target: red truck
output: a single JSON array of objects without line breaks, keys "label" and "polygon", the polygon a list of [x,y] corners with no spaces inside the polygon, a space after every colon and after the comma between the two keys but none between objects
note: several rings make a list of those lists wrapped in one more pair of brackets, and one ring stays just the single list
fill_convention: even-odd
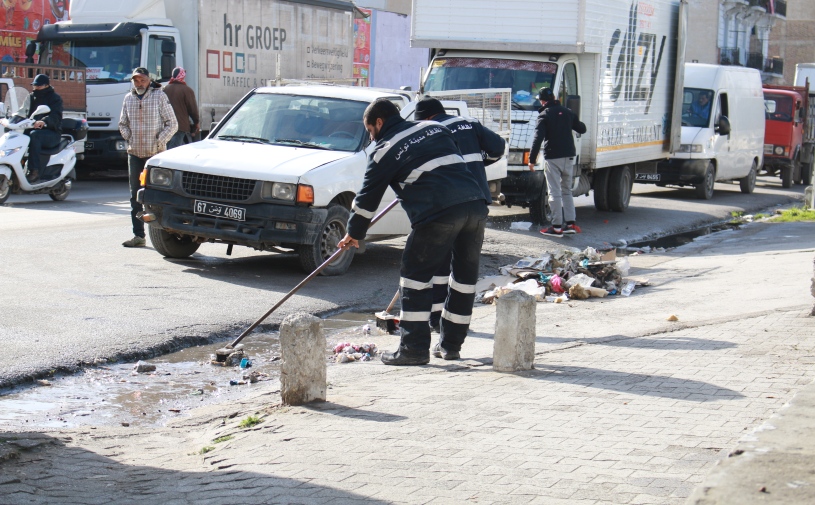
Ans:
[{"label": "red truck", "polygon": [[812,180],[813,165],[811,153],[815,142],[815,121],[810,110],[809,82],[804,86],[786,86],[764,85],[765,118],[764,171],[770,175],[780,175],[782,187],[789,188],[795,183],[810,185]]}]

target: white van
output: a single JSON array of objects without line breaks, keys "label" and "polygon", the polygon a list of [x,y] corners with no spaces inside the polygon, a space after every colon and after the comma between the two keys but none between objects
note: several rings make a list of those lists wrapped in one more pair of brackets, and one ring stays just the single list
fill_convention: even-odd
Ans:
[{"label": "white van", "polygon": [[637,181],[662,185],[695,186],[698,198],[712,199],[715,181],[739,180],[742,193],[752,193],[755,187],[756,175],[763,162],[763,155],[765,120],[762,84],[759,71],[751,68],[691,63],[685,65],[681,144],[680,149],[672,154],[670,159],[657,165],[657,174],[637,173]]}]

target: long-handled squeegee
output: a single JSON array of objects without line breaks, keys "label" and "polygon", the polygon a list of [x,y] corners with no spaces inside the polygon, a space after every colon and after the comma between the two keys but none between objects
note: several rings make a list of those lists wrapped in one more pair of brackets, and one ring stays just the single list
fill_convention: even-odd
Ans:
[{"label": "long-handled squeegee", "polygon": [[[263,315],[244,331],[230,344],[223,348],[216,350],[216,362],[222,363],[226,361],[227,357],[235,351],[235,347],[270,315],[301,288],[312,279],[316,276],[326,267],[334,261],[344,250],[339,248],[310,274],[292,289],[279,301]],[[372,226],[398,203],[398,199],[395,199],[376,215],[370,222],[369,227]]]}]

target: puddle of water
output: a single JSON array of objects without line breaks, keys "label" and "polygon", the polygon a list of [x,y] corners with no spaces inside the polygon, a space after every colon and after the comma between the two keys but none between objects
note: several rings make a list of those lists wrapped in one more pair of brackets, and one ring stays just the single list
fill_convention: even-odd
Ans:
[{"label": "puddle of water", "polygon": [[[136,425],[162,425],[169,419],[184,415],[192,409],[205,405],[239,399],[266,381],[279,380],[280,346],[277,332],[252,333],[242,342],[248,358],[252,359],[252,366],[248,368],[214,366],[210,362],[214,350],[228,343],[197,346],[148,360],[157,370],[148,374],[134,373],[134,363],[119,363],[84,369],[79,373],[51,378],[49,386],[11,388],[0,393],[0,424],[11,429],[50,428],[127,424]],[[326,339],[326,359],[333,363],[332,345],[340,341],[367,342],[378,333],[373,314],[344,313],[323,320]],[[245,378],[251,372],[262,374],[259,382],[253,384]],[[364,335],[360,329],[369,323],[373,335]],[[241,383],[230,386],[230,380]]]},{"label": "puddle of water", "polygon": [[627,245],[627,249],[631,252],[634,250],[647,247],[669,249],[685,245],[692,242],[699,237],[722,231],[739,229],[741,225],[737,223],[719,223],[721,224],[712,225],[689,231],[666,236],[651,240],[632,243]]}]

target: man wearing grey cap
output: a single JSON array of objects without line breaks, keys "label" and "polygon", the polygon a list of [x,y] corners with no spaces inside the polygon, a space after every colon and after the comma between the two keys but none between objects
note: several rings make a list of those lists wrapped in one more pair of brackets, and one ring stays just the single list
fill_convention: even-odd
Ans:
[{"label": "man wearing grey cap", "polygon": [[132,74],[133,87],[125,96],[119,124],[119,129],[124,140],[128,141],[128,165],[131,200],[131,218],[134,237],[121,244],[125,247],[142,247],[146,246],[144,223],[136,216],[144,207],[135,199],[140,186],[139,177],[148,159],[156,154],[165,151],[167,143],[178,129],[178,124],[172,107],[160,84],[153,82],[146,67],[137,67]]}]

